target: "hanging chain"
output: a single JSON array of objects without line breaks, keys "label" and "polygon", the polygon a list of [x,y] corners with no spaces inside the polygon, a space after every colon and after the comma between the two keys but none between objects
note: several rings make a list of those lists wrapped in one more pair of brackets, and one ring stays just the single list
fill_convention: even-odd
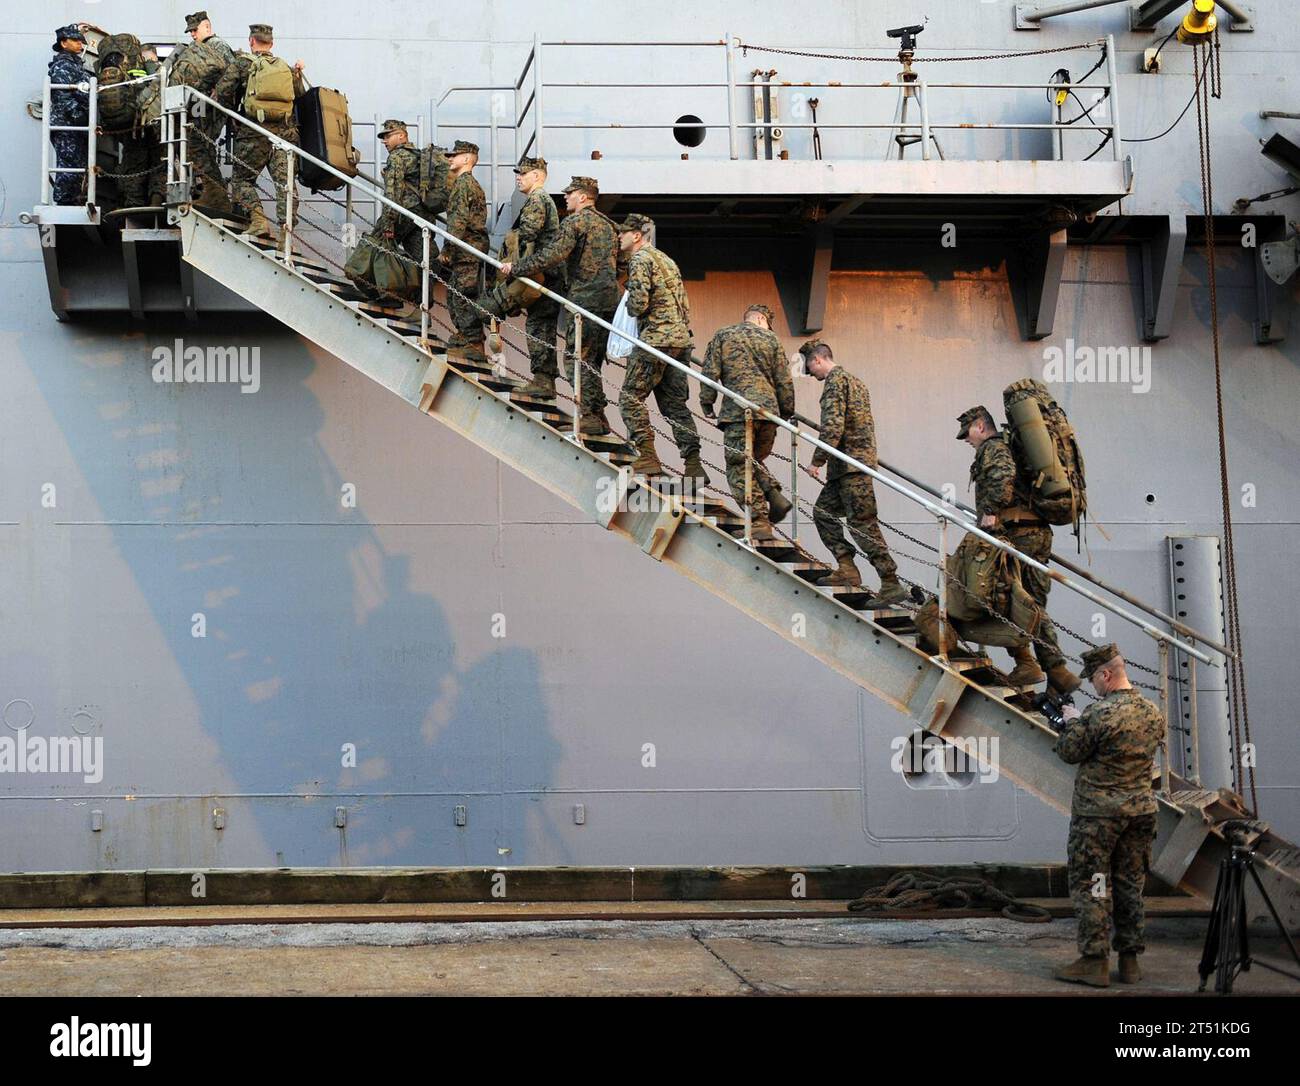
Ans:
[{"label": "hanging chain", "polygon": [[[1258,800],[1253,759],[1244,760],[1243,742],[1251,745],[1243,646],[1241,638],[1236,555],[1232,514],[1231,486],[1228,467],[1217,295],[1216,241],[1213,204],[1209,106],[1211,98],[1221,95],[1221,77],[1218,73],[1218,29],[1211,42],[1199,43],[1193,47],[1194,74],[1197,80],[1196,109],[1211,324],[1212,351],[1214,361],[1217,426],[1224,550],[1223,556],[1228,644],[1237,654],[1224,661],[1229,673],[1229,697],[1234,753],[1234,770],[1238,791],[1244,793],[1243,776],[1249,788],[1252,813],[1258,815]],[[1201,65],[1209,75],[1204,92],[1200,88]]]}]

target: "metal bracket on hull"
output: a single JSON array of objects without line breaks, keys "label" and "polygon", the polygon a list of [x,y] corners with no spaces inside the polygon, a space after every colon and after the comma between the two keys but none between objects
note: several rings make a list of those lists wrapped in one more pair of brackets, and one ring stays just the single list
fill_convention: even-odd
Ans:
[{"label": "metal bracket on hull", "polygon": [[1286,220],[1277,215],[1278,222],[1268,237],[1260,236],[1253,255],[1253,266],[1255,279],[1257,312],[1254,327],[1255,343],[1261,345],[1278,342],[1285,338],[1289,322],[1289,285],[1279,285],[1270,277],[1263,263],[1261,245],[1266,242],[1283,240],[1286,233]]},{"label": "metal bracket on hull", "polygon": [[1169,216],[1158,221],[1156,233],[1152,238],[1141,243],[1141,257],[1144,311],[1143,338],[1149,342],[1169,337],[1187,233],[1187,216]]},{"label": "metal bracket on hull", "polygon": [[824,323],[833,251],[833,230],[823,224],[816,229],[813,236],[810,272],[804,332],[809,333],[820,331]]},{"label": "metal bracket on hull", "polygon": [[1053,330],[1067,245],[1067,230],[1061,229],[1030,240],[1024,259],[1023,277],[1025,306],[1025,333],[1027,339],[1034,340],[1050,336]]}]

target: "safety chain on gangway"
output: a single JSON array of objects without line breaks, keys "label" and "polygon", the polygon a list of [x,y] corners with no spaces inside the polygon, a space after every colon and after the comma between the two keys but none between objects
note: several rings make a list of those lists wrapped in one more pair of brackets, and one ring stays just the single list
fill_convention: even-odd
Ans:
[{"label": "safety chain on gangway", "polygon": [[[327,237],[346,246],[344,239],[331,232],[342,228],[320,215],[305,201],[294,200],[295,213]],[[449,295],[453,294],[488,319],[500,320],[480,304],[476,298],[461,291],[435,270],[431,259],[430,278],[442,284]],[[903,551],[897,551],[900,556],[934,569],[957,590],[969,596],[969,590],[940,564]],[[423,269],[423,261],[414,259],[395,245],[390,247],[377,243],[367,234],[361,234],[356,244],[367,244],[395,256],[412,267]],[[343,273],[343,264],[307,241],[299,232],[293,232],[295,242],[329,266]],[[701,441],[745,457],[757,468],[763,465],[742,448],[729,446],[725,441],[711,437],[707,430],[699,434]],[[990,613],[993,617],[1018,635],[1026,636],[1043,648],[1054,647],[1004,616]],[[385,289],[371,281],[366,284],[379,298],[390,298],[403,308],[410,304],[410,299]],[[583,365],[584,371],[601,380],[604,389],[604,372],[566,349],[563,357]],[[554,343],[549,344],[516,325],[502,324],[549,351],[560,354]],[[881,526],[936,554],[938,549],[909,535],[890,523],[880,519]],[[253,182],[255,189],[265,198],[276,200],[275,186],[269,188],[262,182],[260,172]],[[801,556],[810,561],[817,561],[782,529],[773,525],[780,536],[799,549]],[[697,488],[697,492],[711,493],[724,500],[733,496],[713,484]],[[1095,644],[1062,624],[1054,622],[1056,628],[1088,646]],[[687,410],[695,420],[717,427],[717,419],[691,410],[688,404]],[[932,594],[930,588],[900,575],[900,581],[926,595]],[[502,334],[500,341],[524,358],[529,354]],[[659,436],[675,443],[675,435],[651,422],[652,430]],[[431,310],[429,316],[446,331],[453,334],[456,330]],[[326,192],[321,192],[326,201],[347,212],[349,207]],[[497,364],[508,373],[522,381],[527,375],[508,366],[503,361]],[[847,541],[859,557],[867,558],[849,530]],[[195,127],[195,132],[222,153],[219,142]],[[701,456],[703,464],[725,476],[725,468]],[[226,150],[224,159],[252,169],[231,151]],[[802,496],[798,503],[812,520],[813,505]],[[556,399],[578,406],[573,397],[557,390]],[[773,449],[771,457],[788,464],[793,459]],[[920,608],[912,601],[901,601],[900,608],[914,612]],[[612,368],[625,369],[625,364],[613,357],[605,360]],[[1156,671],[1134,661],[1129,661],[1131,666],[1154,675]],[[1081,663],[1080,657],[1063,652],[1058,646],[1054,649],[1073,662]],[[1158,692],[1156,687],[1135,681],[1134,685]],[[807,468],[801,465],[798,469],[813,477]],[[1091,695],[1081,690],[1083,696],[1095,701]],[[627,440],[624,434],[612,434]],[[224,178],[217,181],[224,186]],[[691,359],[698,366],[698,359]]]},{"label": "safety chain on gangway", "polygon": [[[295,202],[295,210],[313,227],[336,241],[343,240],[329,232],[339,227],[327,220],[304,202]],[[900,556],[936,570],[956,590],[969,596],[969,590],[940,564],[903,551],[896,551]],[[477,299],[456,288],[430,267],[430,277],[443,285],[450,294],[454,294],[486,317],[494,316],[478,303]],[[995,619],[1019,636],[1025,636],[1044,648],[1053,648],[1046,641],[1001,615],[990,613]],[[342,270],[342,265],[334,258],[310,243],[299,233],[295,233],[295,242],[335,269]],[[369,236],[362,234],[357,244],[369,244],[382,249],[414,267],[423,267],[423,261],[417,261],[395,247],[391,248],[376,244]],[[747,454],[742,447],[731,447],[724,441],[712,438],[707,431],[699,435],[702,441],[743,456]],[[882,526],[934,553],[937,549],[909,535],[893,525],[882,520]],[[390,298],[404,307],[410,300],[372,283],[371,287],[378,295]],[[255,182],[256,191],[270,199],[275,199],[274,187],[268,188],[259,176]],[[699,492],[714,494],[724,500],[732,496],[716,485],[697,488]],[[900,574],[900,581],[926,595],[931,594],[931,589]],[[675,442],[674,434],[651,421],[652,430],[659,436]],[[716,426],[716,420],[687,407],[694,420]],[[1064,625],[1054,623],[1058,629],[1088,645],[1092,643]],[[812,504],[801,496],[799,503],[802,510],[813,520]],[[867,558],[849,530],[848,541],[860,558]],[[454,333],[455,329],[431,311],[430,316],[446,331]],[[725,476],[725,469],[702,456],[702,463]],[[503,336],[501,342],[526,358],[526,352]],[[594,376],[604,378],[603,371],[583,361],[584,368]],[[512,325],[525,339],[547,346],[543,341]],[[577,406],[573,397],[557,390],[557,399]],[[502,363],[502,369],[522,380],[526,375]],[[919,608],[913,601],[901,601],[900,607],[914,612]],[[1081,663],[1080,657],[1066,653],[1057,646],[1056,650],[1072,662]],[[792,458],[773,450],[772,457],[791,464]],[[346,205],[323,193],[329,203],[346,210]],[[778,532],[789,543],[799,546],[787,533],[777,527]],[[1154,670],[1130,660],[1133,667],[1155,674]],[[606,359],[615,368],[625,368],[624,364],[615,359]],[[1155,687],[1135,681],[1136,685],[1155,692]],[[801,554],[812,562],[816,559],[800,547]],[[750,464],[761,466],[760,461],[749,455]],[[577,355],[567,351],[565,357],[577,361]],[[807,468],[801,465],[800,470],[812,477]],[[230,158],[236,162],[241,161],[231,153]],[[1095,700],[1091,695],[1081,691],[1090,700]]]},{"label": "safety chain on gangway", "polygon": [[[1193,44],[1193,63],[1201,188],[1204,221],[1208,287],[1210,300],[1211,334],[1214,364],[1219,466],[1224,544],[1223,561],[1229,646],[1235,651],[1235,656],[1224,661],[1229,673],[1229,697],[1233,728],[1234,770],[1238,791],[1242,793],[1243,771],[1248,782],[1253,816],[1259,811],[1253,759],[1245,760],[1242,743],[1251,744],[1244,661],[1244,647],[1241,639],[1236,555],[1231,505],[1232,501],[1227,453],[1217,290],[1215,225],[1214,221],[1210,135],[1210,100],[1222,95],[1221,56],[1219,46],[1219,32],[1216,27],[1210,41]],[[1202,67],[1209,78],[1202,83]]]}]

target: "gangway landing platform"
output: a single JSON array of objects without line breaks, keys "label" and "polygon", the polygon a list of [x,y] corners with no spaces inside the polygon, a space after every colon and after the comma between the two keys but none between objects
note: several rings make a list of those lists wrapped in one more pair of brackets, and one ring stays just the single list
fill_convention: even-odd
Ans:
[{"label": "gangway landing platform", "polygon": [[565,177],[600,167],[601,210],[614,215],[633,210],[650,215],[660,227],[678,232],[707,227],[711,236],[753,237],[756,231],[779,233],[793,226],[833,229],[836,234],[875,237],[936,235],[943,222],[956,222],[965,236],[1002,237],[1061,226],[1096,215],[1129,193],[1133,179],[1129,160],[1079,162],[1057,161],[926,161],[919,159],[883,162],[717,161],[665,163],[650,160],[560,161],[550,166],[556,176]]}]

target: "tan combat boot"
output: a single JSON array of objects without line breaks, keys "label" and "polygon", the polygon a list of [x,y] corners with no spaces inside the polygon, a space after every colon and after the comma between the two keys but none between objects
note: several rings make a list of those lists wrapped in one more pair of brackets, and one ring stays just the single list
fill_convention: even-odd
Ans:
[{"label": "tan combat boot", "polygon": [[266,238],[278,242],[278,234],[259,206],[250,213],[248,225],[242,233],[245,236]]},{"label": "tan combat boot", "polygon": [[192,199],[193,206],[198,210],[213,217],[230,217],[235,215],[235,210],[224,187],[211,178],[204,177],[200,191],[197,196]]},{"label": "tan combat boot", "polygon": [[650,477],[664,476],[664,469],[652,444],[639,453],[637,458],[631,466],[632,473]]},{"label": "tan combat boot", "polygon": [[1120,952],[1119,957],[1118,978],[1121,983],[1130,984],[1140,983],[1142,977],[1137,954],[1133,952]]},{"label": "tan combat boot", "polygon": [[882,577],[880,589],[867,601],[867,608],[885,609],[910,597],[907,589],[895,575],[891,577]]},{"label": "tan combat boot", "polygon": [[838,568],[819,582],[824,587],[846,586],[861,586],[862,582],[861,575],[851,557],[847,556],[838,559]]},{"label": "tan combat boot", "polygon": [[1028,644],[1019,648],[1009,650],[1016,665],[1008,677],[1009,685],[1017,687],[1032,686],[1044,680],[1045,674],[1036,661],[1032,649]]},{"label": "tan combat boot", "polygon": [[754,516],[751,521],[750,536],[753,541],[767,541],[776,539],[776,534],[770,521],[764,517]]},{"label": "tan combat boot", "polygon": [[1109,987],[1110,981],[1108,956],[1092,957],[1082,956],[1073,962],[1054,971],[1054,977],[1059,980],[1102,988]]},{"label": "tan combat boot", "polygon": [[515,390],[515,394],[521,396],[529,396],[539,398],[554,399],[556,395],[555,378],[548,375],[534,375],[528,383]]},{"label": "tan combat boot", "polygon": [[768,496],[769,512],[769,518],[772,523],[780,523],[789,513],[793,507],[791,502],[779,491],[775,491]]},{"label": "tan combat boot", "polygon": [[603,412],[585,412],[581,415],[579,423],[579,431],[581,436],[604,436],[612,433],[607,421]]},{"label": "tan combat boot", "polygon": [[1078,676],[1071,672],[1065,664],[1060,663],[1047,670],[1048,685],[1059,694],[1068,695],[1079,689],[1081,685],[1081,681]]},{"label": "tan combat boot", "polygon": [[695,453],[685,457],[684,474],[687,478],[693,478],[697,487],[708,486],[711,481],[703,465],[699,454]]}]

